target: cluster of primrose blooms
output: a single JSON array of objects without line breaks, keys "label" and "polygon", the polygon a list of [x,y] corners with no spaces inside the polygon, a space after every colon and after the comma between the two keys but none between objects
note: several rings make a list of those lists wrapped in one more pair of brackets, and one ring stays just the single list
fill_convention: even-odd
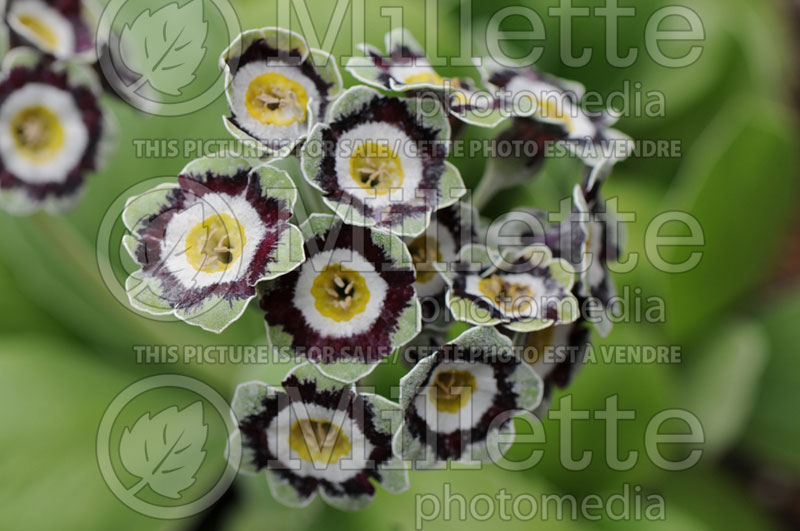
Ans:
[{"label": "cluster of primrose blooms", "polygon": [[[473,195],[468,194],[457,168],[446,160],[454,136],[468,126],[496,129],[498,139],[562,143],[586,154],[579,148],[607,142],[629,142],[606,114],[590,116],[580,108],[583,87],[533,70],[480,61],[483,89],[495,98],[474,98],[479,88],[471,79],[442,78],[431,66],[419,44],[402,28],[387,34],[385,54],[365,44],[345,68],[363,84],[345,90],[335,60],[323,51],[309,48],[301,36],[277,27],[242,33],[221,55],[230,115],[223,118],[227,130],[249,148],[246,156],[229,151],[190,162],[173,182],[129,199],[122,218],[129,231],[122,244],[140,267],[125,282],[131,305],[150,315],[170,315],[217,334],[241,316],[254,299],[266,319],[268,344],[278,353],[299,361],[278,388],[257,381],[239,385],[233,400],[244,472],[265,473],[273,496],[285,505],[305,506],[318,494],[332,506],[355,511],[373,499],[376,482],[395,494],[408,488],[408,467],[435,468],[450,462],[485,462],[513,437],[513,415],[544,413],[554,386],[566,387],[578,367],[592,328],[604,336],[610,329],[601,309],[615,292],[606,265],[620,254],[599,191],[617,159],[594,155],[583,158],[585,169],[573,191],[571,214],[554,224],[545,212],[533,208],[506,213],[505,224],[516,229],[500,250],[478,211],[497,190],[530,180],[544,162],[542,154],[512,159],[488,158],[485,176]],[[0,204],[9,211],[59,210],[75,199],[85,172],[96,170],[105,124],[91,76],[73,60],[87,47],[79,20],[53,8],[52,20],[36,10],[37,20],[14,5],[42,4],[37,0],[14,1],[5,16],[13,30],[48,53],[19,48],[6,54],[0,86],[0,127],[12,129],[0,139]],[[409,370],[400,381],[399,404],[355,387],[383,360],[403,357]],[[448,342],[448,329],[455,320],[473,327]],[[582,311],[590,298],[602,318],[589,320]],[[526,110],[507,103],[520,94],[530,104]]]}]

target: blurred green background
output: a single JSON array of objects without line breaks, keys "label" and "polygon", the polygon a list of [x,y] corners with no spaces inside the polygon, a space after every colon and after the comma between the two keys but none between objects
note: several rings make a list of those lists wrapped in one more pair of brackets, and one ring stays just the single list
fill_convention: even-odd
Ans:
[{"label": "blurred green background", "polygon": [[[621,19],[619,48],[638,47],[639,59],[629,68],[614,68],[606,63],[605,19],[592,16],[575,20],[573,48],[593,47],[593,58],[585,68],[568,68],[560,64],[558,20],[546,11],[559,1],[529,2],[545,22],[548,36],[539,66],[547,72],[577,80],[605,95],[621,88],[625,80],[665,94],[665,117],[624,117],[617,127],[636,139],[680,140],[681,158],[634,158],[619,165],[605,188],[606,197],[619,196],[620,211],[637,213],[637,221],[629,225],[626,252],[645,252],[645,229],[658,212],[685,210],[699,220],[705,233],[702,263],[688,274],[663,274],[642,258],[634,271],[616,277],[618,288],[641,289],[642,297],[664,297],[666,322],[619,324],[602,345],[678,345],[683,355],[681,364],[593,364],[584,368],[570,389],[575,407],[597,411],[609,396],[618,395],[619,408],[636,410],[638,420],[620,423],[620,453],[638,449],[640,461],[628,472],[612,472],[603,462],[605,423],[595,419],[575,422],[573,456],[592,449],[596,458],[587,470],[569,473],[558,463],[559,425],[547,419],[545,459],[531,471],[509,472],[497,468],[411,473],[411,490],[397,497],[380,490],[370,508],[357,514],[340,513],[318,500],[305,510],[286,509],[273,502],[262,477],[241,477],[222,505],[188,520],[158,521],[138,514],[117,501],[101,478],[95,456],[95,439],[102,412],[121,389],[147,375],[178,372],[202,379],[229,399],[237,382],[261,377],[276,385],[286,367],[137,363],[133,345],[264,344],[263,323],[259,312],[250,312],[219,337],[180,323],[155,322],[136,315],[115,299],[98,270],[97,247],[120,283],[130,265],[118,251],[121,224],[97,241],[106,210],[131,186],[154,177],[175,175],[189,158],[136,159],[134,139],[227,139],[220,116],[227,111],[223,97],[201,112],[178,118],[146,116],[107,96],[121,127],[118,149],[108,170],[90,179],[86,195],[74,212],[64,217],[13,218],[0,212],[0,529],[213,529],[414,529],[415,494],[442,494],[444,482],[467,499],[504,488],[511,494],[614,494],[628,484],[665,497],[665,521],[548,521],[456,520],[426,523],[425,529],[543,528],[592,529],[627,527],[639,529],[788,529],[800,523],[800,356],[800,318],[798,204],[796,54],[797,11],[782,1],[696,0],[690,3],[703,22],[706,34],[701,58],[689,68],[671,69],[654,64],[643,48],[646,20],[669,1],[622,2],[637,8],[635,17]],[[673,408],[685,408],[699,416],[707,434],[700,463],[688,472],[666,472],[648,462],[644,448],[645,424],[655,412]],[[563,178],[556,189],[579,177],[578,169],[553,162],[536,183],[499,196],[490,207],[495,214],[515,206],[542,205],[554,192],[541,191],[541,181]],[[380,6],[405,6],[404,24],[422,41],[425,33],[424,1],[368,1],[366,39],[380,47],[390,19],[379,17]],[[442,55],[457,53],[461,3],[439,0],[438,45]],[[244,29],[275,24],[274,1],[235,0],[234,5]],[[523,1],[472,1],[472,23],[479,31],[494,10]],[[335,6],[331,0],[307,0],[317,31],[325,33]],[[483,160],[454,159],[471,185],[481,175]],[[402,373],[402,368],[386,366],[371,381],[386,390]],[[334,53],[345,54],[351,49],[349,12],[336,40]],[[525,29],[523,19],[509,19],[506,29]],[[605,2],[576,0],[575,6],[600,6]],[[195,83],[208,83],[214,73],[210,68]],[[209,19],[217,41],[221,26]],[[221,50],[208,49],[212,61]]]}]

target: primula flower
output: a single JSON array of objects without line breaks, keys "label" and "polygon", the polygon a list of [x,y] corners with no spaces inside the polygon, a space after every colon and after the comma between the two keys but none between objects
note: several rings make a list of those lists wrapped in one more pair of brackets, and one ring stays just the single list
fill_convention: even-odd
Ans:
[{"label": "primula flower", "polygon": [[289,223],[297,192],[287,173],[268,166],[252,169],[248,162],[238,157],[227,156],[199,159],[189,164],[180,174],[177,183],[160,186],[128,201],[122,218],[131,233],[122,241],[132,257],[142,268],[127,279],[126,286],[132,307],[156,315],[173,314],[180,319],[213,332],[220,332],[243,313],[249,301],[255,297],[257,282],[281,275],[297,267],[304,259],[301,232]]},{"label": "primula flower", "polygon": [[445,160],[450,136],[450,127],[443,110],[437,100],[405,99],[384,96],[370,88],[359,86],[347,90],[332,106],[330,123],[316,125],[302,151],[302,170],[309,183],[322,192],[325,201],[346,223],[383,228],[401,236],[418,236],[428,227],[432,213],[455,203],[466,191],[457,168]]},{"label": "primula flower", "polygon": [[286,156],[301,141],[315,123],[324,121],[330,102],[340,93],[342,81],[334,59],[328,53],[315,49],[309,49],[304,39],[296,33],[278,28],[245,31],[224,51],[220,59],[220,66],[225,73],[226,97],[233,116],[224,118],[224,123],[229,132],[239,139],[260,148],[268,155]]},{"label": "primula flower", "polygon": [[480,246],[468,246],[463,249],[458,263],[443,271],[449,285],[447,304],[456,319],[483,326],[501,325],[515,332],[530,332],[558,324],[565,324],[577,320],[579,312],[578,301],[571,293],[575,278],[574,268],[565,260],[553,257],[549,248],[544,245],[533,245],[507,258],[503,258]]},{"label": "primula flower", "polygon": [[329,504],[342,510],[358,510],[367,506],[374,498],[375,488],[370,480],[374,479],[391,493],[400,493],[408,489],[408,473],[405,465],[392,454],[391,439],[400,423],[401,413],[398,405],[374,394],[358,393],[352,385],[345,386],[323,376],[307,363],[292,370],[282,383],[283,390],[256,382],[241,384],[236,390],[232,405],[243,448],[242,470],[249,473],[266,472],[267,482],[274,498],[285,505],[299,508],[308,505],[318,493]]},{"label": "primula flower", "polygon": [[511,341],[494,328],[477,327],[469,330],[434,354],[423,359],[401,380],[400,401],[403,412],[403,423],[393,442],[395,453],[419,468],[431,468],[443,465],[446,461],[485,462],[496,460],[510,445],[509,441],[514,432],[512,416],[534,410],[540,403],[543,387],[541,379],[531,367],[514,354]]},{"label": "primula flower", "polygon": [[[589,166],[594,166],[609,160],[616,162],[629,157],[632,147],[632,139],[620,132],[609,127],[617,121],[615,117],[605,112],[589,114],[579,105],[585,91],[580,84],[540,73],[532,68],[508,68],[485,58],[480,66],[485,84],[496,88],[498,99],[505,99],[504,110],[521,120],[528,119],[557,126],[560,133],[557,140]],[[526,130],[518,125],[516,130]],[[557,131],[550,129],[548,133]]]},{"label": "primula flower", "polygon": [[374,369],[377,363],[411,340],[420,330],[420,307],[414,289],[414,271],[409,253],[402,241],[388,233],[344,224],[334,216],[315,214],[300,228],[306,236],[305,249],[308,258],[300,269],[262,286],[260,304],[266,315],[269,342],[276,351],[307,358],[329,377],[346,382],[356,381]]},{"label": "primula flower", "polygon": [[466,123],[486,127],[495,127],[503,118],[498,103],[488,92],[483,92],[479,95],[473,81],[468,78],[446,78],[441,76],[434,70],[426,56],[423,48],[405,28],[398,28],[385,35],[386,56],[373,46],[363,43],[358,46],[366,56],[349,58],[346,68],[356,79],[374,87],[397,92],[424,93],[436,93],[451,115]]},{"label": "primula flower", "polygon": [[[579,274],[574,292],[582,299],[592,298],[598,314],[585,317],[592,322],[600,335],[604,337],[610,333],[611,323],[606,312],[606,307],[616,291],[607,264],[618,259],[620,252],[616,231],[609,228],[615,225],[615,220],[610,213],[598,211],[599,198],[593,199],[591,208],[581,186],[575,186],[573,192],[573,208],[567,219],[557,224],[548,223],[547,213],[531,209],[513,211],[500,218],[498,225],[504,227],[502,237],[506,244],[520,245],[545,244],[552,250],[554,256],[567,260]],[[597,175],[607,168],[601,165],[593,169],[587,180],[597,187],[605,178]]]},{"label": "primula flower", "polygon": [[100,170],[110,147],[108,140],[113,137],[111,120],[98,101],[100,88],[94,73],[82,65],[53,63],[30,48],[16,48],[7,54],[3,62],[3,76],[0,80],[0,127],[4,132],[0,137],[0,204],[11,213],[26,214],[42,208],[55,213],[65,210],[74,205],[83,188],[85,173]]},{"label": "primula flower", "polygon": [[60,59],[75,59],[86,62],[93,62],[95,58],[95,34],[98,18],[98,9],[95,3],[85,0],[10,0],[5,14],[7,22],[17,38],[45,53]]}]

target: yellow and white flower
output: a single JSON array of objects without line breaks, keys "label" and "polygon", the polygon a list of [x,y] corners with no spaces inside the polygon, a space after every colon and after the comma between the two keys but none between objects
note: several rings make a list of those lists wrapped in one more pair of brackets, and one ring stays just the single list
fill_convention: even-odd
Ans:
[{"label": "yellow and white flower", "polygon": [[131,304],[140,311],[156,315],[172,314],[188,323],[218,333],[241,316],[250,300],[256,296],[256,283],[287,273],[300,265],[304,258],[301,235],[298,228],[290,224],[297,193],[289,175],[268,165],[253,169],[245,159],[231,156],[199,159],[189,164],[182,172],[176,185],[160,186],[128,201],[122,217],[131,234],[123,239],[124,246],[142,268],[127,278],[126,287]]},{"label": "yellow and white flower", "polygon": [[517,414],[530,413],[540,404],[544,384],[534,370],[514,353],[511,341],[494,328],[477,327],[469,330],[431,355],[420,360],[401,381],[400,404],[403,410],[403,423],[393,443],[395,453],[408,460],[417,468],[436,468],[450,461],[473,463],[487,462],[502,455],[510,443],[502,443],[500,437],[507,439],[514,434],[512,417]]},{"label": "yellow and white flower", "polygon": [[253,474],[265,471],[270,489],[275,499],[288,506],[301,507],[308,505],[318,493],[329,504],[342,510],[358,510],[367,506],[374,497],[375,488],[370,480],[375,480],[391,493],[401,493],[409,487],[406,465],[392,454],[391,440],[400,423],[401,413],[399,406],[377,395],[357,392],[353,385],[344,385],[323,376],[309,364],[302,364],[291,371],[284,380],[280,390],[258,382],[243,383],[237,388],[232,405],[239,431],[234,437],[240,437],[243,448],[242,471]]},{"label": "yellow and white flower", "polygon": [[100,170],[109,149],[108,141],[112,127],[109,116],[98,101],[100,90],[99,84],[93,72],[78,64],[55,64],[29,48],[16,48],[7,54],[3,63],[3,76],[0,83],[0,203],[9,213],[24,214],[40,209],[51,211],[62,211],[72,206],[83,188],[85,173]]},{"label": "yellow and white flower", "polygon": [[285,156],[306,136],[313,125],[324,120],[330,103],[340,93],[342,81],[334,59],[321,50],[309,49],[303,38],[295,33],[277,28],[245,31],[224,51],[220,59],[220,67],[225,71],[226,95],[232,116],[223,118],[226,128],[237,138],[261,148],[265,154]]},{"label": "yellow and white flower", "polygon": [[311,361],[327,376],[346,382],[356,381],[374,369],[376,364],[410,341],[421,329],[420,307],[414,288],[414,270],[408,251],[402,241],[388,233],[344,224],[333,216],[314,214],[301,228],[306,235],[305,250],[308,259],[298,270],[261,286],[261,304],[268,327],[268,339],[274,349]]},{"label": "yellow and white flower", "polygon": [[449,148],[450,127],[443,110],[437,100],[404,99],[384,96],[369,87],[357,86],[346,91],[332,106],[330,123],[315,126],[302,150],[302,170],[307,181],[323,194],[324,201],[347,223],[384,229],[400,236],[416,237],[428,228],[432,213],[453,204],[466,192],[459,171],[445,159]]}]

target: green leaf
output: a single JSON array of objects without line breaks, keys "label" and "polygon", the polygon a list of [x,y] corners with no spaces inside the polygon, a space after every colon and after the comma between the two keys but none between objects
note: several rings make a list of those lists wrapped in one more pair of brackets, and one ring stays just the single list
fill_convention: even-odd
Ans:
[{"label": "green leaf", "polygon": [[768,345],[764,329],[757,322],[739,321],[726,326],[714,337],[706,351],[687,369],[685,398],[686,409],[698,417],[703,427],[705,438],[703,448],[705,456],[717,455],[723,452],[738,439],[746,425],[754,408],[754,403],[763,371],[767,361]]},{"label": "green leaf", "polygon": [[754,408],[754,414],[744,434],[743,443],[745,450],[759,460],[765,460],[800,473],[800,424],[792,420],[797,418],[797,404],[800,404],[800,359],[797,355],[800,336],[798,325],[800,321],[800,292],[795,289],[792,295],[768,311],[763,318],[769,342],[769,361],[765,370]]},{"label": "green leaf", "polygon": [[195,73],[206,53],[205,42],[208,31],[208,24],[204,21],[203,0],[193,0],[180,7],[176,1],[153,12],[149,9],[141,13],[131,25],[126,24],[120,35],[122,59],[130,69],[141,76],[137,83],[138,87],[147,82],[154,88],[164,93],[175,96],[181,95],[182,89],[194,81],[196,77]]},{"label": "green leaf", "polygon": [[138,489],[147,486],[160,495],[179,500],[181,492],[191,486],[196,480],[195,475],[205,458],[206,453],[203,449],[207,436],[207,426],[203,421],[203,409],[202,402],[198,401],[181,410],[174,406],[166,409],[151,417],[149,412],[141,416],[132,428],[126,427],[120,440],[120,459],[127,470],[141,479],[133,489]]}]

